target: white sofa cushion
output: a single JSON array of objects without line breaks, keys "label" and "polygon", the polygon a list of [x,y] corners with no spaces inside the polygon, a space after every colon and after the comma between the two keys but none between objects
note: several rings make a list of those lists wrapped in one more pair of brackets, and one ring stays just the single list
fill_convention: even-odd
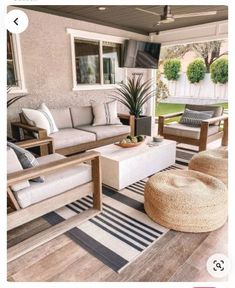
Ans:
[{"label": "white sofa cushion", "polygon": [[[181,124],[177,122],[173,122],[169,124],[164,126],[163,131],[164,134],[168,134],[176,136],[186,137],[194,139],[200,139],[200,127],[192,127]],[[218,126],[209,126],[208,133],[209,136],[218,132],[219,128]]]},{"label": "white sofa cushion", "polygon": [[50,124],[47,118],[43,112],[39,110],[32,109],[26,108],[22,108],[22,111],[26,120],[29,125],[35,126],[39,128],[45,129],[47,131],[47,135],[50,135],[51,133],[51,129]]},{"label": "white sofa cushion", "polygon": [[58,129],[68,128],[72,128],[72,121],[71,117],[70,108],[58,108],[56,109],[50,109],[50,111],[52,115],[56,125]]},{"label": "white sofa cushion", "polygon": [[117,110],[117,101],[112,101],[110,102],[98,104],[92,106],[94,117],[93,126],[106,125],[112,125],[121,124],[119,117],[118,119]]},{"label": "white sofa cushion", "polygon": [[89,142],[96,141],[96,137],[93,133],[89,133],[84,131],[73,128],[68,128],[64,129],[60,129],[59,132],[50,135],[51,138],[52,137],[54,141],[54,145],[55,149],[65,148],[68,147]]},{"label": "white sofa cushion", "polygon": [[[91,166],[87,164],[80,164],[74,166],[70,168],[61,169],[54,173],[46,175],[44,183],[32,183],[29,188],[22,189],[14,193],[21,208],[24,208],[28,206],[38,202],[49,198],[62,193],[83,184],[91,181],[92,177],[91,170]],[[38,160],[40,165],[48,163],[54,161],[59,160],[64,158],[64,156],[57,154],[53,154],[45,156],[38,158]]]},{"label": "white sofa cushion", "polygon": [[[19,161],[17,156],[12,148],[8,147],[7,148],[7,174],[23,170],[23,168]],[[20,182],[11,186],[11,189],[14,191],[18,191],[22,189],[26,188],[30,186],[29,181],[25,180],[25,181]]]},{"label": "white sofa cushion", "polygon": [[78,128],[81,130],[82,130],[93,133],[96,135],[97,140],[99,140],[116,136],[130,133],[131,129],[130,126],[126,125],[105,125],[101,126],[83,126]]},{"label": "white sofa cushion", "polygon": [[81,106],[79,107],[72,107],[70,108],[71,112],[72,121],[73,125],[73,127],[76,127],[86,125],[91,125],[93,122],[93,117],[92,106]]}]

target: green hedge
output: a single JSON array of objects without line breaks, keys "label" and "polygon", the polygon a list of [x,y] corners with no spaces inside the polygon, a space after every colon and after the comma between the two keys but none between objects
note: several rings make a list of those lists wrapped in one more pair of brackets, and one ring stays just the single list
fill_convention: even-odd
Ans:
[{"label": "green hedge", "polygon": [[228,59],[222,58],[215,61],[215,62],[211,64],[210,68],[211,78],[214,83],[219,83],[224,84],[228,82]]},{"label": "green hedge", "polygon": [[203,80],[206,72],[206,67],[204,61],[200,59],[196,59],[188,65],[187,70],[187,74],[188,80],[192,83],[197,83],[202,80]]},{"label": "green hedge", "polygon": [[165,77],[169,80],[178,80],[180,76],[181,65],[181,61],[178,59],[169,59],[164,62],[164,73]]}]

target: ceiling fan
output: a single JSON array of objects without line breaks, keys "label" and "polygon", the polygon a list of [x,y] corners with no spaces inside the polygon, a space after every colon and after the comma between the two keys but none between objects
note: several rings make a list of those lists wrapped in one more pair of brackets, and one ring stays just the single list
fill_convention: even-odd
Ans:
[{"label": "ceiling fan", "polygon": [[179,14],[175,14],[177,15],[172,14],[170,5],[165,5],[163,9],[163,13],[161,14],[148,10],[140,8],[135,8],[136,10],[147,13],[152,14],[158,16],[160,16],[160,18],[156,24],[154,26],[162,24],[166,24],[174,22],[176,18],[177,19],[183,18],[194,17],[207,16],[214,15],[218,12],[216,11],[198,12],[193,13]]}]

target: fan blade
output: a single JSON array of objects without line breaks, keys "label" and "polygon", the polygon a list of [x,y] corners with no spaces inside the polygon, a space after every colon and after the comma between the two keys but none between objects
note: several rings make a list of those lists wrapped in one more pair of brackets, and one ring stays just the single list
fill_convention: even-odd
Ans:
[{"label": "fan blade", "polygon": [[217,14],[217,11],[210,11],[206,12],[200,12],[192,13],[180,14],[172,16],[176,19],[181,18],[193,17],[208,16]]},{"label": "fan blade", "polygon": [[160,16],[160,14],[147,10],[139,8],[135,8],[136,10],[147,13],[158,16]]}]

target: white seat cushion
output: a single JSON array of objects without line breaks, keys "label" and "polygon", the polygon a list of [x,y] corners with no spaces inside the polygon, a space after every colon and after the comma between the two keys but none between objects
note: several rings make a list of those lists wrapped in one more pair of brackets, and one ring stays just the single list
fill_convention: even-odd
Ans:
[{"label": "white seat cushion", "polygon": [[[61,169],[56,172],[51,174],[45,175],[45,183],[31,183],[30,187],[20,190],[15,193],[16,198],[21,208],[24,208],[28,206],[49,198],[88,182],[92,180],[91,170],[91,166],[87,164],[80,164],[74,166],[70,168]],[[57,153],[37,158],[40,165],[65,158],[65,157]]]},{"label": "white seat cushion", "polygon": [[49,136],[52,137],[54,141],[54,145],[55,149],[65,148],[68,147],[80,144],[85,143],[91,142],[96,140],[96,136],[92,133],[87,132],[72,128],[67,128],[63,129],[60,129],[59,132],[54,133]]},{"label": "white seat cushion", "polygon": [[[168,134],[176,136],[185,137],[195,139],[200,139],[200,127],[193,127],[184,125],[177,122],[173,122],[169,124],[164,126],[163,132],[164,134]],[[217,126],[209,126],[208,135],[211,135],[216,133],[219,131],[219,127]]]},{"label": "white seat cushion", "polygon": [[107,138],[130,133],[130,126],[126,125],[104,125],[102,126],[86,126],[78,127],[78,129],[93,133],[96,135],[98,141],[99,140]]}]

